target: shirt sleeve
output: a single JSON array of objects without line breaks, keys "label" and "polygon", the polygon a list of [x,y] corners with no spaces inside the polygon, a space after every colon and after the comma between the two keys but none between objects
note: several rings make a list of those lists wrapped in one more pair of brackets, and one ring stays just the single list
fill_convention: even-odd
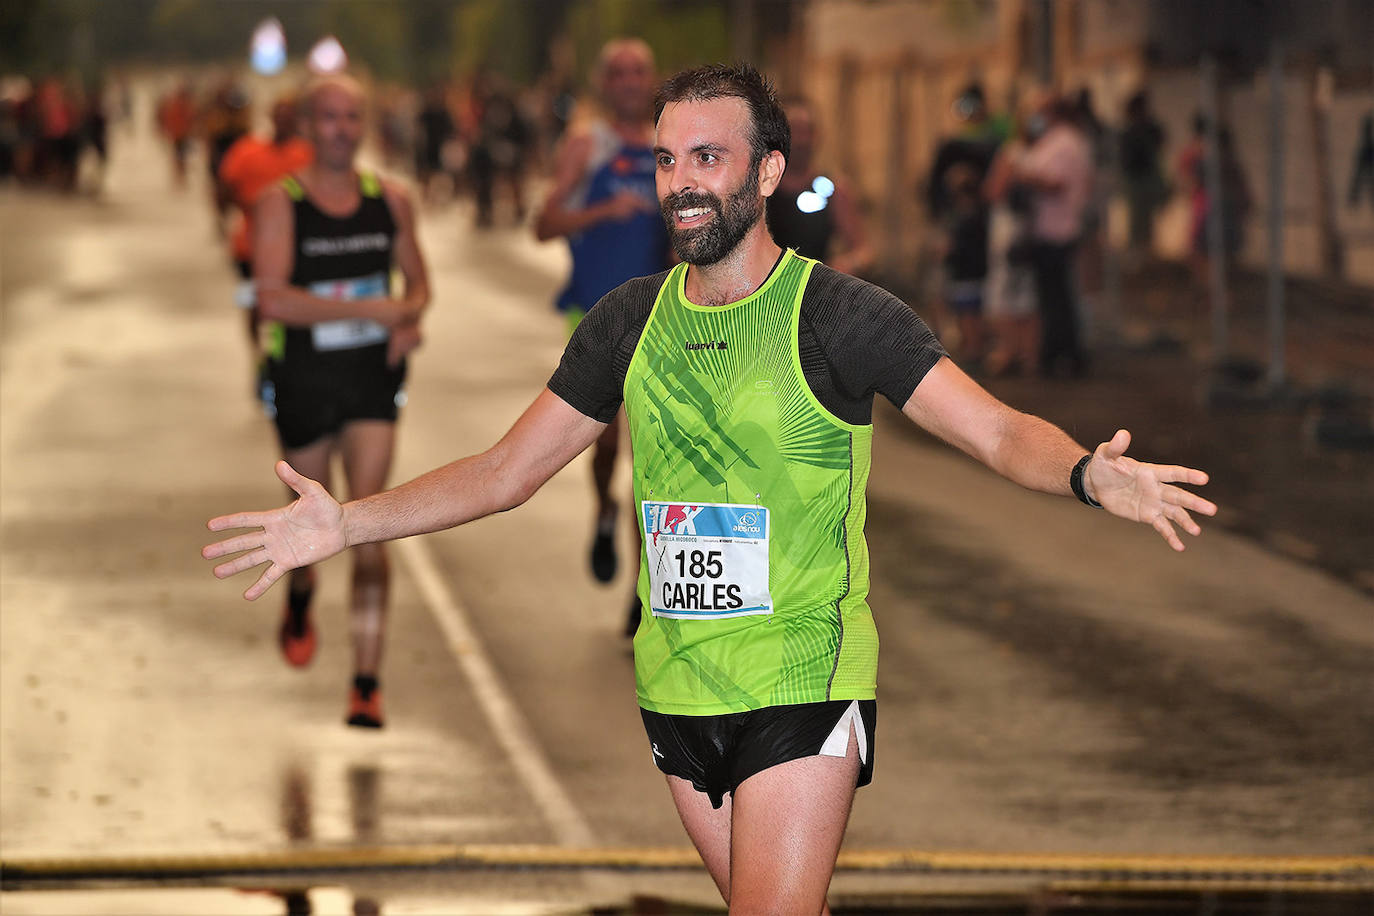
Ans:
[{"label": "shirt sleeve", "polygon": [[634,352],[665,274],[628,281],[605,295],[587,314],[575,330],[547,386],[552,392],[582,414],[608,424],[615,418],[623,400],[624,381]]},{"label": "shirt sleeve", "polygon": [[932,331],[901,299],[872,284],[819,265],[813,271],[810,308],[804,312],[827,363],[835,389],[845,399],[869,399],[879,393],[900,409],[937,362],[948,354]]},{"label": "shirt sleeve", "polygon": [[236,141],[226,152],[220,162],[217,177],[222,182],[231,186],[235,185],[239,180],[239,172],[243,156],[244,145]]}]

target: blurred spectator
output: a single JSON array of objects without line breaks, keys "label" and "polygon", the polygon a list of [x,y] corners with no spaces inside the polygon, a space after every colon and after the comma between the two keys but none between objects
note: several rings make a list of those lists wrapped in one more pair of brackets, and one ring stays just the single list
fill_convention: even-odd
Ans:
[{"label": "blurred spectator", "polygon": [[983,311],[988,262],[988,234],[989,210],[982,192],[982,176],[970,164],[960,163],[945,171],[948,205],[942,223],[943,304],[954,314],[958,329],[960,354],[971,366],[983,359],[985,342]]},{"label": "blurred spectator", "polygon": [[108,119],[104,86],[97,85],[85,95],[82,132],[84,143],[89,144],[99,160],[99,176],[95,183],[97,190],[102,183],[108,160]]},{"label": "blurred spectator", "polygon": [[133,130],[134,100],[132,89],[127,77],[121,77],[116,81],[115,93],[117,118],[122,122],[125,130]]},{"label": "blurred spectator", "polygon": [[[1208,222],[1214,199],[1207,180],[1206,137],[1209,125],[1204,115],[1198,113],[1193,120],[1193,137],[1180,153],[1178,159],[1178,174],[1184,193],[1188,194],[1190,207],[1190,244],[1191,260],[1197,282],[1201,285],[1207,284],[1211,250],[1208,235]],[[1226,125],[1217,128],[1217,148],[1221,203],[1220,215],[1221,247],[1226,268],[1231,267],[1243,246],[1245,223],[1252,208],[1252,199],[1247,178],[1235,153],[1231,131]]]},{"label": "blurred spectator", "polygon": [[38,175],[62,190],[71,190],[75,187],[78,161],[81,148],[81,125],[76,103],[72,96],[58,80],[50,78],[41,83],[36,94],[36,111],[38,122]]},{"label": "blurred spectator", "polygon": [[1064,362],[1071,375],[1079,378],[1087,372],[1087,358],[1080,341],[1077,305],[1073,280],[1074,258],[1085,229],[1084,221],[1094,185],[1094,167],[1091,146],[1076,121],[1073,106],[1052,95],[1037,107],[1026,123],[1030,147],[1016,168],[1016,178],[1032,188],[1032,209],[1029,254],[1041,320],[1040,373],[1051,377]]},{"label": "blurred spectator", "polygon": [[39,166],[37,160],[38,132],[38,123],[36,89],[31,83],[26,83],[21,94],[16,97],[14,105],[14,114],[17,131],[17,140],[15,148],[14,165],[16,177],[22,182],[28,182],[36,179]]},{"label": "blurred spectator", "polygon": [[202,118],[207,154],[207,164],[212,181],[218,176],[220,164],[225,154],[232,145],[248,133],[251,125],[251,111],[248,94],[237,83],[226,79],[217,87],[205,107]]},{"label": "blurred spectator", "polygon": [[999,149],[984,186],[984,194],[990,205],[984,313],[990,325],[993,343],[984,365],[991,375],[1032,372],[1038,363],[1039,329],[1034,280],[1029,259],[1031,195],[1030,187],[1016,180],[1016,175],[1028,147],[1023,118],[1016,131]]},{"label": "blurred spectator", "polygon": [[1142,89],[1130,97],[1125,108],[1125,123],[1119,139],[1119,167],[1129,214],[1129,251],[1136,257],[1147,254],[1153,247],[1155,214],[1168,198],[1168,189],[1163,172],[1161,156],[1166,137],[1165,131],[1151,110],[1148,93]]},{"label": "blurred spectator", "polygon": [[961,131],[939,144],[926,187],[927,209],[940,232],[939,250],[942,276],[937,284],[941,311],[952,311],[958,328],[961,354],[969,362],[982,359],[984,343],[983,300],[987,265],[988,207],[981,190],[998,149],[1010,133],[1010,121],[1004,117],[991,117],[981,85],[974,83],[966,87],[954,101],[954,113],[962,123]]},{"label": "blurred spectator", "polygon": [[842,272],[859,275],[872,264],[874,253],[869,243],[860,212],[844,175],[820,173],[813,160],[817,135],[815,113],[809,101],[794,99],[783,104],[792,130],[791,154],[776,192],[766,199],[767,225],[775,241],[784,248],[793,248],[804,256],[819,260]]},{"label": "blurred spectator", "polygon": [[1096,113],[1091,89],[1083,87],[1074,94],[1071,101],[1072,120],[1088,143],[1093,169],[1088,201],[1084,208],[1082,228],[1075,263],[1078,282],[1076,297],[1079,318],[1091,313],[1093,303],[1099,300],[1104,284],[1104,266],[1106,241],[1104,234],[1108,201],[1105,195],[1106,186],[1102,178],[1107,175],[1113,153],[1111,133]]},{"label": "blurred spectator", "polygon": [[950,188],[945,179],[946,171],[960,164],[971,167],[980,178],[985,176],[997,149],[1010,134],[1010,120],[1004,116],[994,117],[989,114],[982,87],[974,82],[964,89],[954,102],[954,112],[963,125],[957,134],[940,142],[926,185],[927,210],[934,220],[942,218],[950,203]]},{"label": "blurred spectator", "polygon": [[445,173],[444,154],[445,147],[456,135],[456,129],[448,104],[446,87],[437,83],[425,93],[424,100],[417,115],[416,174],[422,196],[428,197],[431,191],[433,177]]},{"label": "blurred spectator", "polygon": [[249,337],[255,352],[258,348],[258,312],[252,284],[252,233],[251,216],[254,205],[263,192],[284,177],[309,164],[314,159],[311,143],[299,135],[299,115],[297,103],[292,96],[283,96],[274,103],[271,114],[273,134],[266,139],[250,134],[243,136],[228,149],[221,162],[216,184],[216,205],[221,216],[232,215],[234,224],[229,234],[231,255],[240,279],[235,303],[246,310]]},{"label": "blurred spectator", "polygon": [[173,153],[173,177],[176,187],[184,187],[186,182],[186,168],[195,116],[194,98],[189,83],[184,82],[159,101],[156,115],[159,128],[170,145]]},{"label": "blurred spectator", "polygon": [[469,162],[477,206],[476,224],[480,227],[492,226],[496,185],[504,185],[512,201],[517,223],[523,221],[525,213],[524,175],[533,140],[533,134],[511,91],[496,78],[488,74],[479,74],[473,92],[476,109],[476,131],[472,145]]},{"label": "blurred spectator", "polygon": [[8,97],[0,97],[0,181],[17,176],[17,163],[20,140],[20,131],[18,105],[15,99]]},{"label": "blurred spectator", "polygon": [[412,93],[398,86],[389,86],[380,96],[378,103],[378,115],[379,137],[384,162],[391,171],[414,162],[417,115],[412,102]]},{"label": "blurred spectator", "polygon": [[1357,208],[1361,192],[1367,188],[1370,206],[1374,210],[1374,113],[1363,116],[1360,139],[1356,148],[1348,194],[1348,203],[1351,208]]}]

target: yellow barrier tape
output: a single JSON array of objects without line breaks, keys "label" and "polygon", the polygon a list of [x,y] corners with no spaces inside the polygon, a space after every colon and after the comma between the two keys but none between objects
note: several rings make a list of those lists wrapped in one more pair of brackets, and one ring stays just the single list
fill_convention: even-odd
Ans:
[{"label": "yellow barrier tape", "polygon": [[[0,877],[7,882],[70,879],[85,875],[175,877],[195,874],[431,867],[468,868],[579,869],[696,869],[702,867],[697,853],[689,847],[578,847],[492,844],[288,849],[254,853],[51,858],[8,857],[0,861]],[[1117,879],[1141,878],[1158,887],[1161,881],[1205,879],[1236,881],[1300,880],[1367,884],[1374,881],[1374,856],[1190,856],[992,853],[882,849],[841,851],[836,869],[843,872],[1006,873],[1056,875],[1102,875]]]}]

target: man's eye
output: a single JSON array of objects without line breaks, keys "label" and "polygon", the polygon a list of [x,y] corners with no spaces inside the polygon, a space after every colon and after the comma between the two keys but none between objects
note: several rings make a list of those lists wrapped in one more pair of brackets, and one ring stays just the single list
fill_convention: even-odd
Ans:
[{"label": "man's eye", "polygon": [[701,153],[699,156],[699,161],[703,164],[707,165],[714,164],[719,158],[714,154],[708,153]]},{"label": "man's eye", "polygon": [[659,155],[657,162],[659,167],[663,167],[665,168],[671,165],[673,161],[671,156],[664,155]]}]

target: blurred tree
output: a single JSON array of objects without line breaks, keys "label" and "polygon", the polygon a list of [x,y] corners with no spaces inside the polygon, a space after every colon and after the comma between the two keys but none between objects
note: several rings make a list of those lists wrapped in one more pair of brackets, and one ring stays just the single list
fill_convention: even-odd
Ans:
[{"label": "blurred tree", "polygon": [[410,2],[355,2],[318,4],[312,17],[314,34],[292,48],[294,55],[302,54],[321,37],[332,34],[340,41],[349,57],[350,66],[364,68],[377,77],[392,80],[406,80],[412,77],[412,50],[410,43],[415,34],[408,26],[407,21],[422,3]]},{"label": "blurred tree", "polygon": [[610,38],[622,36],[642,37],[654,49],[660,70],[666,73],[708,62],[730,60],[731,54],[728,25],[728,4],[723,0],[703,0],[696,2],[681,0],[570,0],[567,15],[567,30],[575,46],[579,71],[585,77],[596,59],[601,45]]},{"label": "blurred tree", "polygon": [[[585,75],[605,39],[622,35],[641,36],[654,47],[664,71],[731,57],[729,18],[732,0],[369,0],[7,0],[0,0],[0,70],[44,74],[134,60],[169,63],[244,61],[251,32],[260,20],[273,15],[283,23],[291,55],[297,58],[326,33],[336,34],[354,62],[381,77],[423,84],[485,65],[519,82],[533,82],[546,67],[551,43],[564,31],[572,38],[581,75]],[[764,9],[776,5],[776,0],[755,1],[750,8]]]},{"label": "blurred tree", "polygon": [[453,14],[459,0],[163,0],[0,0],[0,71],[42,74],[95,68],[111,63],[137,60],[164,63],[236,63],[245,60],[251,32],[262,19],[273,15],[283,23],[290,52],[297,59],[324,34],[336,34],[355,63],[384,78],[422,81],[447,71],[451,63]]},{"label": "blurred tree", "polygon": [[0,44],[0,73],[28,72],[33,55],[39,11],[39,0],[9,0],[0,6],[0,33],[6,37]]},{"label": "blurred tree", "polygon": [[401,0],[402,13],[407,31],[405,37],[408,56],[409,79],[414,85],[425,86],[451,74],[455,36],[454,7],[452,0]]},{"label": "blurred tree", "polygon": [[547,46],[547,32],[539,24],[551,17],[561,17],[564,4],[547,0],[512,3],[507,0],[466,0],[453,12],[453,68],[460,73],[469,73],[479,69],[490,69],[521,83],[533,82],[541,72]]},{"label": "blurred tree", "polygon": [[19,72],[34,75],[71,75],[90,76],[96,55],[94,19],[112,20],[116,11],[99,6],[94,0],[5,0],[0,6],[0,33],[4,38],[0,45],[0,72]]}]

